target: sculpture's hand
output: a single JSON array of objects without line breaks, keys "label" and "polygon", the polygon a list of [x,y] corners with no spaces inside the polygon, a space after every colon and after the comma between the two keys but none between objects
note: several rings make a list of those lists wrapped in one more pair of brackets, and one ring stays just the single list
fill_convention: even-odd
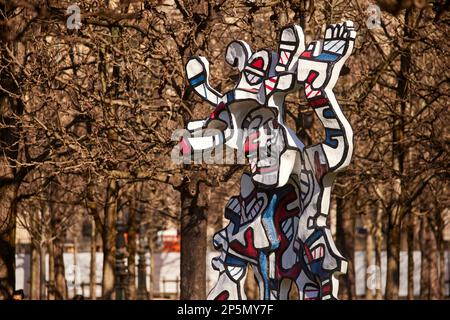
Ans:
[{"label": "sculpture's hand", "polygon": [[352,52],[356,35],[353,26],[353,22],[348,21],[341,24],[331,25],[327,27],[324,41],[317,41],[310,43],[306,51],[303,52],[299,58],[297,78],[299,82],[305,82],[311,84],[312,89],[317,90],[328,88],[333,88],[339,76],[342,67]]},{"label": "sculpture's hand", "polygon": [[209,63],[207,59],[203,57],[193,57],[188,60],[186,67],[186,74],[190,85],[199,96],[213,105],[216,106],[221,102],[222,94],[220,93],[210,86],[209,81]]},{"label": "sculpture's hand", "polygon": [[279,41],[278,51],[278,55],[279,59],[275,69],[277,73],[284,72],[295,72],[298,64],[298,59],[300,55],[305,49],[304,36],[303,31],[301,27],[297,25],[292,25],[282,29]]}]

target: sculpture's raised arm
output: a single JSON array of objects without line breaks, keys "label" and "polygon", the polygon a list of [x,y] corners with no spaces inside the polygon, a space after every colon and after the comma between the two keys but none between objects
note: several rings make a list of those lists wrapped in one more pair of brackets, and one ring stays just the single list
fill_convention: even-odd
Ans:
[{"label": "sculpture's raised arm", "polygon": [[211,104],[215,106],[219,104],[223,95],[209,85],[209,63],[207,59],[203,57],[199,56],[195,56],[190,58],[186,64],[186,74],[190,85],[197,94],[203,99]]},{"label": "sculpture's raised arm", "polygon": [[[209,82],[209,63],[207,59],[200,56],[196,56],[189,59],[186,64],[186,74],[191,88],[205,101],[211,104],[214,109],[206,119],[190,121],[187,125],[188,131],[195,136],[185,137],[180,141],[181,151],[184,154],[188,154],[194,151],[202,151],[214,148],[226,143],[231,147],[236,148],[236,142],[238,134],[236,116],[229,108],[235,102],[248,99],[257,102],[259,98],[258,94],[260,83],[253,84],[248,82],[248,78],[255,79],[255,75],[249,74],[249,70],[245,70],[246,76],[243,77],[244,70],[249,68],[249,60],[252,55],[251,47],[244,41],[239,40],[230,42],[227,48],[225,57],[228,64],[238,69],[240,74],[240,79],[235,88],[223,94],[214,89]],[[212,129],[209,135],[204,129]],[[269,57],[263,57],[267,60]]]},{"label": "sculpture's raised arm", "polygon": [[347,119],[344,115],[333,93],[333,89],[338,78],[343,65],[351,54],[353,49],[356,33],[353,28],[353,24],[350,20],[342,24],[331,25],[327,27],[324,41],[318,41],[311,43],[299,58],[297,78],[299,82],[303,83],[305,87],[305,93],[309,104],[314,110],[325,129],[325,141],[321,143],[325,155],[327,159],[329,168],[327,172],[337,172],[346,168],[349,164],[353,150],[353,131]]}]

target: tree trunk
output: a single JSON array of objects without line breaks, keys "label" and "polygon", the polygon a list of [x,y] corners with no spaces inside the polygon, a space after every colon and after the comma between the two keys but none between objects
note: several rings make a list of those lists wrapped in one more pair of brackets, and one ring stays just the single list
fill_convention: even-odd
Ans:
[{"label": "tree trunk", "polygon": [[400,252],[400,238],[401,232],[400,223],[394,219],[393,221],[390,213],[388,225],[386,249],[387,253],[386,285],[385,298],[389,300],[394,300],[398,299],[399,285]]},{"label": "tree trunk", "polygon": [[294,21],[299,23],[304,31],[305,35],[305,42],[310,43],[312,39],[312,35],[314,31],[314,25],[315,19],[312,19],[312,16],[315,11],[314,1],[292,0],[290,3],[291,9],[294,13]]},{"label": "tree trunk", "polygon": [[[401,224],[404,213],[405,200],[406,200],[402,177],[404,170],[404,160],[408,150],[404,144],[405,134],[405,117],[408,106],[408,99],[410,95],[408,80],[410,76],[411,60],[411,43],[404,41],[400,59],[400,70],[397,83],[396,93],[399,103],[395,107],[396,112],[393,117],[392,144],[392,166],[394,177],[392,182],[393,186],[391,202],[392,204],[390,212],[388,212],[389,220],[387,234],[387,267],[386,290],[386,299],[398,299],[400,258]],[[405,23],[403,27],[403,34],[406,39],[411,36],[414,23],[414,9],[409,8],[405,10]]]},{"label": "tree trunk", "polygon": [[116,179],[112,179],[108,181],[106,201],[104,211],[104,221],[102,231],[103,257],[103,267],[102,290],[102,298],[108,300],[113,299],[115,286],[115,249],[116,227],[115,223],[117,214],[117,207],[118,189]]},{"label": "tree trunk", "polygon": [[89,173],[87,178],[88,182],[86,190],[86,208],[88,213],[92,219],[91,223],[92,225],[91,233],[90,254],[90,294],[91,300],[96,300],[97,296],[97,237],[97,233],[103,235],[103,224],[99,215],[99,213],[96,200],[95,199],[94,190],[95,186],[91,174]]},{"label": "tree trunk", "polygon": [[[16,201],[17,193],[21,182],[31,167],[18,169],[15,161],[19,159],[21,131],[18,125],[17,117],[23,114],[24,106],[22,98],[16,98],[23,94],[18,86],[18,71],[10,61],[8,57],[7,48],[11,48],[14,55],[17,54],[17,45],[9,46],[6,39],[0,38],[0,63],[2,67],[0,70],[0,86],[2,89],[0,93],[0,122],[1,126],[0,135],[0,165],[2,168],[0,178],[0,300],[10,298],[15,288],[15,241],[17,204]],[[8,21],[7,12],[2,4],[2,14],[0,18],[0,23],[2,24]]]},{"label": "tree trunk", "polygon": [[10,298],[14,290],[15,284],[15,247],[16,205],[15,201],[17,194],[18,184],[12,183],[11,184],[7,184],[0,187],[0,299],[6,299]]},{"label": "tree trunk", "polygon": [[445,266],[445,246],[443,241],[442,240],[439,246],[439,282],[440,294],[439,299],[445,299],[446,295]]},{"label": "tree trunk", "polygon": [[421,299],[425,299],[430,300],[439,299],[440,295],[440,288],[439,265],[438,258],[439,260],[439,252],[433,233],[432,227],[426,216],[422,217],[421,242],[422,263],[421,278]]},{"label": "tree trunk", "polygon": [[[373,265],[375,261],[374,252],[375,248],[373,234],[373,228],[374,230],[372,219],[371,209],[369,205],[366,205],[365,210],[363,214],[363,220],[364,226],[367,232],[366,235],[366,269]],[[366,300],[372,300],[374,297],[372,290],[372,288],[368,288],[366,285],[366,294],[365,296]]]},{"label": "tree trunk", "polygon": [[430,282],[430,258],[429,253],[430,239],[430,235],[427,231],[427,224],[426,217],[422,217],[421,220],[420,238],[421,260],[421,279],[420,284],[421,282],[420,289],[421,299],[429,299],[430,294],[430,290],[429,286]]},{"label": "tree trunk", "polygon": [[92,219],[91,237],[90,250],[90,296],[91,300],[96,300],[97,285],[96,274],[97,269],[96,262],[96,255],[97,251],[96,246],[96,232],[95,221],[96,220]]},{"label": "tree trunk", "polygon": [[434,254],[436,262],[436,276],[432,280],[433,291],[432,295],[432,299],[444,299],[445,295],[445,254],[444,235],[444,231],[446,223],[443,217],[442,211],[439,207],[439,203],[435,200],[434,206],[433,215],[429,218],[430,228],[433,234],[433,239],[435,243],[435,248],[436,252]]},{"label": "tree trunk", "polygon": [[440,281],[439,272],[439,251],[435,240],[432,236],[431,239],[431,247],[428,248],[430,256],[430,294],[429,299],[432,300],[438,300],[440,297],[440,284],[439,279]]},{"label": "tree trunk", "polygon": [[46,298],[46,284],[47,286],[46,279],[46,255],[45,244],[41,242],[40,247],[40,255],[39,253],[40,259],[40,295],[39,299],[41,300],[45,300]]},{"label": "tree trunk", "polygon": [[[49,243],[49,277],[51,292],[51,299],[63,300],[67,298],[67,286],[65,278],[65,272],[63,256],[63,245],[65,237],[64,232],[58,232],[61,228],[61,217],[60,213],[54,206],[51,201],[49,201],[48,208],[51,219],[50,221],[52,232],[57,232],[54,236],[54,240]],[[50,198],[54,187],[51,183],[48,197]]]},{"label": "tree trunk", "polygon": [[147,236],[148,246],[150,257],[150,272],[149,277],[150,275],[149,287],[148,291],[149,299],[152,300],[153,298],[153,294],[155,286],[155,250],[154,246],[155,240],[156,235],[154,229],[152,229],[147,232]]},{"label": "tree trunk", "polygon": [[[40,258],[39,241],[42,239],[37,239],[40,237],[34,237],[31,239],[30,254],[30,287],[29,298],[32,300],[38,300],[40,293]],[[29,222],[31,226],[32,230],[39,230],[40,212],[39,210],[33,210],[32,217]]]},{"label": "tree trunk", "polygon": [[[383,212],[384,212],[382,204],[379,201],[377,204],[376,221],[376,225],[375,238],[376,238],[375,245],[375,254],[376,264],[380,271],[381,271],[382,260],[381,259],[383,247]],[[382,277],[381,272],[377,278],[376,293],[376,299],[379,300],[383,299]]]},{"label": "tree trunk", "polygon": [[123,209],[117,211],[116,226],[115,253],[115,300],[126,300],[128,292],[128,273],[127,262],[129,257],[127,250],[127,241],[126,237],[127,227],[125,220],[125,215]]},{"label": "tree trunk", "polygon": [[139,258],[138,265],[138,282],[137,295],[137,299],[142,300],[146,300],[150,297],[147,288],[147,266],[146,253],[147,249],[145,243],[146,243],[145,234],[141,229],[139,237],[139,250],[138,254]]},{"label": "tree trunk", "polygon": [[353,212],[351,209],[352,199],[350,198],[343,199],[342,197],[336,197],[336,241],[337,247],[343,256],[347,259],[349,264],[347,274],[340,277],[340,299],[346,299],[351,300],[356,299],[355,278],[354,260],[355,238],[355,220]]},{"label": "tree trunk", "polygon": [[[145,210],[142,204],[137,208],[136,225],[138,232],[138,237],[139,241],[138,253],[139,260],[138,261],[138,280],[137,295],[137,299],[142,300],[148,300],[149,296],[147,289],[147,259],[146,255],[148,247],[146,237],[146,225],[143,220]],[[141,183],[140,195],[144,194],[143,193],[143,187]]]},{"label": "tree trunk", "polygon": [[74,237],[73,246],[73,259],[74,273],[73,292],[73,296],[77,295],[78,293],[77,287],[79,284],[78,282],[79,278],[78,278],[80,270],[79,271],[78,264],[78,242],[76,237]]},{"label": "tree trunk", "polygon": [[55,300],[55,280],[54,282],[55,276],[54,267],[55,265],[54,260],[54,247],[52,242],[51,241],[48,245],[48,250],[49,260],[48,264],[49,268],[48,274],[49,273],[48,283],[47,287],[48,292],[47,297],[48,300]]},{"label": "tree trunk", "polygon": [[440,251],[442,241],[441,236],[444,223],[440,218],[440,212],[439,208],[435,202],[433,212],[428,215],[428,228],[430,235],[430,247],[427,248],[431,257],[430,260],[431,265],[430,272],[430,295],[429,299],[436,300],[441,298],[441,273],[444,273],[444,270],[440,270],[441,263],[439,262],[441,256]]},{"label": "tree trunk", "polygon": [[30,290],[29,297],[31,300],[35,300],[39,299],[40,281],[40,265],[39,263],[40,259],[39,255],[39,251],[35,246],[34,244],[31,245],[30,256]]},{"label": "tree trunk", "polygon": [[206,298],[206,232],[207,222],[204,208],[199,206],[197,202],[199,194],[197,185],[195,194],[190,192],[188,182],[184,182],[180,190],[181,204],[181,261],[180,265],[181,285],[181,292],[180,299],[187,300],[200,300]]},{"label": "tree trunk", "polygon": [[137,246],[136,248],[137,240],[137,236],[136,213],[136,208],[133,204],[130,208],[128,224],[128,285],[128,300],[136,300],[137,296],[136,281],[136,260]]},{"label": "tree trunk", "polygon": [[56,238],[53,243],[54,259],[54,278],[55,300],[63,300],[67,299],[67,295],[68,291],[65,276],[65,269],[63,255],[64,252],[63,247],[63,242],[64,237],[62,238]]},{"label": "tree trunk", "polygon": [[407,296],[408,300],[414,300],[414,246],[415,218],[415,214],[410,214],[409,218],[409,222],[407,226],[407,234],[408,256],[408,274],[407,278],[408,284],[408,291]]}]

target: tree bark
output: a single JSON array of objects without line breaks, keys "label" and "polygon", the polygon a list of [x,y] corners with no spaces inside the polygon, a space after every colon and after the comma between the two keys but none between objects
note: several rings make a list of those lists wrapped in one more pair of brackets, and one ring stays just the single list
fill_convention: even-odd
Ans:
[{"label": "tree bark", "polygon": [[[400,57],[400,71],[397,83],[396,93],[399,103],[395,108],[396,112],[393,117],[392,144],[392,167],[394,174],[392,196],[390,209],[388,213],[389,217],[387,236],[387,267],[386,290],[386,299],[398,299],[400,258],[401,224],[405,211],[405,200],[406,200],[402,177],[404,170],[404,159],[408,151],[404,144],[405,134],[405,118],[408,105],[408,98],[410,94],[408,80],[410,75],[411,61],[411,44],[405,41]],[[405,10],[405,23],[403,29],[404,38],[411,37],[414,23],[414,9],[409,8]]]},{"label": "tree bark", "polygon": [[97,278],[96,274],[97,270],[97,234],[103,235],[103,224],[99,215],[97,204],[95,200],[94,189],[95,186],[90,173],[87,178],[88,182],[86,190],[86,208],[88,213],[91,217],[92,221],[91,237],[90,250],[90,296],[92,300],[96,300],[97,296]]},{"label": "tree bark", "polygon": [[442,240],[438,247],[439,251],[439,284],[440,292],[439,299],[445,299],[446,295],[446,289],[445,268],[445,246],[443,241]]},{"label": "tree bark", "polygon": [[440,287],[439,264],[439,258],[440,254],[437,245],[436,240],[433,236],[433,228],[427,216],[422,217],[421,234],[421,253],[422,257],[421,266],[421,299],[434,300],[440,298],[441,291]]},{"label": "tree bark", "polygon": [[7,299],[11,297],[15,287],[15,248],[16,214],[16,204],[15,202],[19,185],[15,183],[10,183],[0,187],[0,299]]},{"label": "tree bark", "polygon": [[[432,236],[431,239],[431,246],[429,249],[431,257],[431,262],[432,266],[430,270],[430,299],[441,299],[443,276],[445,272],[442,261],[443,257],[441,253],[442,251],[442,245],[443,241],[442,237],[443,227],[445,223],[441,218],[440,208],[439,207],[436,202],[433,206],[434,208],[431,214],[428,219],[429,230]],[[445,282],[444,287],[445,289]]]},{"label": "tree bark", "polygon": [[115,249],[116,227],[115,223],[117,215],[117,209],[118,187],[115,179],[110,179],[108,182],[106,200],[104,211],[104,221],[102,231],[103,259],[102,297],[104,299],[113,299],[115,286]]},{"label": "tree bark", "polygon": [[136,228],[138,232],[137,236],[138,240],[138,269],[137,274],[138,272],[137,281],[138,279],[136,299],[141,300],[146,300],[150,297],[147,289],[147,259],[146,254],[148,250],[148,245],[146,237],[146,223],[143,221],[145,213],[145,209],[143,205],[139,203],[141,198],[143,194],[143,183],[140,187],[139,200],[136,204]]},{"label": "tree bark", "polygon": [[[371,211],[370,205],[366,205],[365,210],[363,214],[363,220],[364,226],[367,232],[366,235],[366,268],[374,264],[375,260],[374,253],[375,248],[373,234],[373,228],[374,230]],[[371,288],[366,287],[366,294],[365,296],[366,300],[373,300],[374,296]]]},{"label": "tree bark", "polygon": [[147,233],[148,248],[150,256],[150,271],[149,278],[150,276],[149,287],[148,292],[149,300],[153,300],[153,294],[155,286],[154,280],[155,278],[155,258],[154,253],[155,255],[154,243],[154,239],[156,236],[154,230],[149,230]]},{"label": "tree bark", "polygon": [[[61,221],[60,212],[58,212],[52,202],[48,202],[48,207],[51,219],[50,221],[52,232],[55,232],[53,241],[49,243],[50,250],[49,251],[50,256],[49,263],[49,277],[52,299],[63,300],[67,298],[67,286],[65,278],[65,271],[63,255],[64,252],[63,247],[65,236],[64,232],[59,232],[61,228]],[[50,184],[50,193],[53,187]],[[47,196],[51,197],[51,193]]]},{"label": "tree bark", "polygon": [[91,300],[96,300],[97,285],[96,274],[97,269],[96,262],[96,255],[97,251],[96,246],[96,231],[95,222],[93,218],[92,220],[91,238],[90,249],[90,296]]},{"label": "tree bark", "polygon": [[354,215],[351,209],[352,199],[348,198],[336,197],[336,243],[341,253],[348,261],[348,269],[347,274],[340,277],[340,299],[346,299],[351,300],[356,299],[355,278],[354,260],[355,238],[355,220]]},{"label": "tree bark", "polygon": [[128,277],[128,300],[136,300],[137,296],[136,279],[136,269],[137,237],[136,212],[136,207],[134,201],[130,207],[129,217],[128,224]]},{"label": "tree bark", "polygon": [[29,297],[31,300],[35,300],[39,299],[40,274],[40,265],[39,263],[40,259],[39,255],[39,251],[35,246],[34,244],[31,245],[30,256],[30,290]]},{"label": "tree bark", "polygon": [[195,192],[191,192],[189,186],[189,182],[183,182],[180,192],[181,202],[181,261],[180,265],[181,285],[180,299],[187,300],[200,300],[206,298],[206,237],[207,221],[205,213],[205,208],[198,205],[199,189],[199,183],[197,183]]},{"label": "tree bark", "polygon": [[[375,246],[375,253],[376,265],[381,269],[382,262],[381,258],[383,246],[383,212],[384,212],[382,204],[378,201],[377,205],[376,220],[376,224],[375,239],[376,237]],[[382,285],[381,272],[378,278],[377,276],[376,297],[376,299],[379,300],[383,299],[383,290]]]},{"label": "tree bark", "polygon": [[400,252],[400,234],[401,229],[398,221],[392,219],[390,214],[389,218],[387,234],[387,245],[386,243],[387,258],[386,285],[385,298],[389,300],[394,300],[398,299],[399,285]]},{"label": "tree bark", "polygon": [[407,234],[408,256],[408,274],[407,278],[408,284],[408,289],[407,296],[408,300],[414,300],[414,245],[415,219],[415,215],[410,214],[409,218],[409,222],[407,226]]},{"label": "tree bark", "polygon": [[432,236],[430,241],[431,245],[428,249],[430,256],[430,293],[429,300],[438,300],[440,297],[440,292],[439,261],[439,251],[435,240]]},{"label": "tree bark", "polygon": [[420,289],[421,299],[429,299],[430,293],[430,286],[429,288],[430,280],[430,258],[429,253],[430,239],[430,235],[427,231],[427,224],[426,217],[422,217],[421,220],[420,241],[421,257],[421,274]]},{"label": "tree bark", "polygon": [[54,260],[55,262],[54,255],[54,249],[53,242],[49,242],[48,247],[49,262],[48,263],[49,269],[48,273],[49,273],[48,285],[47,286],[48,290],[47,299],[50,300],[55,300],[55,280],[54,282],[55,276],[54,267],[55,265]]},{"label": "tree bark", "polygon": [[59,237],[54,240],[53,244],[54,258],[54,270],[55,300],[63,300],[67,299],[67,295],[68,291],[65,276],[65,269],[63,255],[64,251],[63,246],[64,237],[60,238]]},{"label": "tree bark", "polygon": [[[0,86],[2,89],[0,93],[0,122],[1,126],[0,133],[0,164],[2,167],[0,178],[0,299],[6,299],[11,297],[15,287],[15,243],[16,221],[16,212],[17,206],[16,199],[18,190],[21,182],[32,166],[18,169],[15,161],[19,159],[20,133],[20,128],[18,124],[17,117],[23,114],[24,106],[21,98],[16,98],[22,95],[18,85],[18,75],[14,66],[10,61],[6,49],[9,44],[9,40],[0,36],[0,60],[2,68],[0,70]],[[8,21],[8,15],[13,14],[13,10],[5,8],[3,8],[0,23],[2,24]],[[16,54],[17,46],[12,46],[12,49]],[[15,98],[11,93],[17,95]]]},{"label": "tree bark", "polygon": [[39,253],[40,259],[40,295],[39,299],[41,300],[45,300],[46,298],[46,284],[47,286],[46,279],[46,253],[45,246],[42,242],[40,245],[40,255]]},{"label": "tree bark", "polygon": [[[443,215],[443,210],[438,209],[438,205],[439,204],[435,203],[436,208],[435,212],[436,216],[436,223],[435,236],[439,258],[439,286],[440,290],[439,295],[439,299],[445,299],[446,295],[446,290],[445,267],[445,249],[444,232],[446,223],[445,223]],[[450,270],[447,271],[450,273]]]}]

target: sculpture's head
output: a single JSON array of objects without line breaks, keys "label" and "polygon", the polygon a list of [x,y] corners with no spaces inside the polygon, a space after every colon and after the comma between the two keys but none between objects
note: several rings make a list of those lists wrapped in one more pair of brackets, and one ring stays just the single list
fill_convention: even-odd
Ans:
[{"label": "sculpture's head", "polygon": [[281,156],[285,150],[286,146],[286,135],[285,128],[278,123],[275,112],[269,108],[259,108],[252,111],[245,120],[243,125],[247,133],[244,138],[244,151],[250,165],[251,173],[253,180],[263,186],[275,186],[279,185],[280,175],[282,168],[286,163]]}]

